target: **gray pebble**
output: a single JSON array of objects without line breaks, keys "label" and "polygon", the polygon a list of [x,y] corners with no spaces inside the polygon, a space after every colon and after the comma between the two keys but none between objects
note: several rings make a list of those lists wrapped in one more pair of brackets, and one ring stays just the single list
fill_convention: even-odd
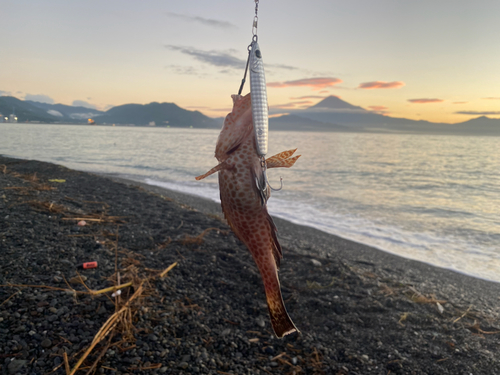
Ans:
[{"label": "gray pebble", "polygon": [[262,328],[266,327],[265,326],[265,322],[263,318],[259,316],[256,320],[257,325]]},{"label": "gray pebble", "polygon": [[25,366],[28,361],[26,360],[22,360],[16,359],[9,363],[8,368],[9,374],[14,374],[18,373],[21,369],[21,368]]},{"label": "gray pebble", "polygon": [[56,315],[51,315],[47,317],[47,321],[52,322],[56,321],[58,318],[58,316]]},{"label": "gray pebble", "polygon": [[322,263],[315,259],[311,259],[311,263],[315,266],[317,267],[321,267],[322,265]]},{"label": "gray pebble", "polygon": [[52,346],[52,341],[50,339],[46,338],[41,342],[41,346],[44,348],[48,348]]}]

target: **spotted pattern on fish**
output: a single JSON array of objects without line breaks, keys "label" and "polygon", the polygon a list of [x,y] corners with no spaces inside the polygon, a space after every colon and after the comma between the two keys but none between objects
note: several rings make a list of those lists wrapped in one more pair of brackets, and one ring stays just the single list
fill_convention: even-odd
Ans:
[{"label": "spotted pattern on fish", "polygon": [[[278,276],[278,271],[282,254],[282,250],[276,235],[277,230],[267,210],[266,204],[261,199],[261,193],[258,186],[265,186],[265,196],[270,197],[270,191],[265,182],[260,159],[257,153],[255,135],[253,130],[250,93],[244,97],[236,95],[232,96],[234,105],[233,110],[226,118],[217,142],[215,155],[220,164],[205,174],[195,179],[199,180],[215,172],[219,172],[219,185],[222,209],[225,216],[231,228],[236,235],[247,247],[251,253],[262,276],[272,325],[277,336],[282,337],[297,330],[287,313],[282,298]],[[281,167],[291,167],[300,156],[291,157],[296,150],[289,150],[276,155],[268,159],[268,168]]]}]

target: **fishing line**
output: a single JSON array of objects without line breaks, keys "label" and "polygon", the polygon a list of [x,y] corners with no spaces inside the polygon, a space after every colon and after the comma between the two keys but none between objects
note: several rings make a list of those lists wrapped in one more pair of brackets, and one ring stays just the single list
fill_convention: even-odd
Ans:
[{"label": "fishing line", "polygon": [[241,95],[246,79],[250,58],[250,54],[254,44],[258,41],[257,31],[258,23],[258,10],[259,0],[255,0],[255,13],[252,25],[252,41],[248,46],[247,48],[248,52],[248,56],[245,69],[243,78],[240,87],[238,91],[238,95]]}]

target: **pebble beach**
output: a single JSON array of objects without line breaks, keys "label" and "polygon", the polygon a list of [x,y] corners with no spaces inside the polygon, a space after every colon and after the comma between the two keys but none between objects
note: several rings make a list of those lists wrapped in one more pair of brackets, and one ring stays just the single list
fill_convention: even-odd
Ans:
[{"label": "pebble beach", "polygon": [[[280,276],[285,304],[300,332],[277,340],[270,325],[261,278],[249,252],[230,231],[217,204],[203,199],[130,181],[72,170],[55,164],[0,156],[0,362],[3,374],[335,374],[500,374],[500,284],[483,280],[396,256],[310,228],[277,219],[278,237],[283,248]],[[80,269],[85,262],[97,262],[97,268]]]}]

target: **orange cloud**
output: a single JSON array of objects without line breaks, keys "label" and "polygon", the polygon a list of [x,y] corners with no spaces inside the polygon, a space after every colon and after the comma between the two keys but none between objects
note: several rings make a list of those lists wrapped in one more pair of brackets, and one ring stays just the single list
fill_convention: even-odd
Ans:
[{"label": "orange cloud", "polygon": [[421,98],[419,99],[409,99],[408,101],[412,103],[435,103],[442,102],[445,100],[433,98]]},{"label": "orange cloud", "polygon": [[[308,95],[310,96],[293,97],[289,98],[292,100],[296,100],[311,99],[323,99],[327,97],[328,96],[316,95]],[[334,95],[330,95],[339,98],[341,97]]]},{"label": "orange cloud", "polygon": [[383,111],[389,108],[385,106],[370,106],[367,108],[369,108],[374,111]]},{"label": "orange cloud", "polygon": [[304,106],[309,105],[313,103],[312,101],[298,101],[294,102],[293,102],[282,104],[271,106],[274,108],[284,109],[289,108],[293,108],[297,106]]},{"label": "orange cloud", "polygon": [[343,81],[337,78],[324,77],[322,78],[310,78],[291,81],[279,82],[271,82],[266,85],[269,87],[274,87],[279,88],[295,86],[306,86],[311,87],[315,90],[323,89],[343,82]]},{"label": "orange cloud", "polygon": [[480,99],[487,100],[500,100],[500,97],[484,97]]},{"label": "orange cloud", "polygon": [[451,103],[453,104],[466,104],[469,102],[463,101],[460,101],[456,102]]},{"label": "orange cloud", "polygon": [[406,85],[405,84],[405,83],[401,81],[386,82],[384,81],[371,81],[373,82],[369,82],[361,83],[358,87],[358,88],[363,89],[385,89],[400,88]]},{"label": "orange cloud", "polygon": [[279,113],[277,114],[273,114],[268,116],[268,118],[277,118],[282,117],[290,114],[288,113]]}]

